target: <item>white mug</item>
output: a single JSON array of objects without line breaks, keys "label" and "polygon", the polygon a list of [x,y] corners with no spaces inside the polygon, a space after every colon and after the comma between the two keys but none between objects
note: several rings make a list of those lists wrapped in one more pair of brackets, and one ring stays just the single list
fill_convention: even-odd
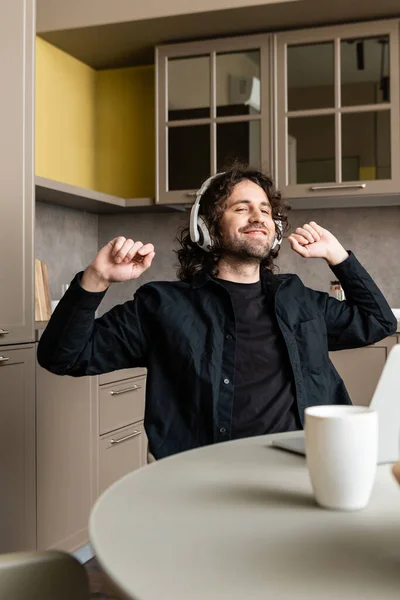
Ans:
[{"label": "white mug", "polygon": [[362,406],[332,405],[308,407],[305,411],[305,436],[307,465],[312,486],[316,501],[325,508],[341,510],[360,510],[368,504],[375,479],[378,455],[378,416],[375,410]]}]

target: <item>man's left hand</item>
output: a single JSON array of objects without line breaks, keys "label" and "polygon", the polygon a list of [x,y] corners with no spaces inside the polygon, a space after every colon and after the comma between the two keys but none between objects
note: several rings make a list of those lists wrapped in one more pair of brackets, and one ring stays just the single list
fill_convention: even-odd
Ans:
[{"label": "man's left hand", "polygon": [[332,266],[336,265],[344,261],[348,256],[347,252],[334,235],[314,222],[313,221],[296,229],[295,233],[291,234],[288,238],[292,249],[301,256],[305,258],[323,258]]}]

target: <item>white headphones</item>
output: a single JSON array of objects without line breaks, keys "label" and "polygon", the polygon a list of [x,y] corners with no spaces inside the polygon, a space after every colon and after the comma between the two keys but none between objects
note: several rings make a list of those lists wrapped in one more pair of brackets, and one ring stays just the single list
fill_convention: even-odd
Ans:
[{"label": "white headphones", "polygon": [[[218,176],[224,174],[224,172],[220,172],[210,177],[205,181],[197,192],[195,200],[190,212],[190,240],[195,243],[202,249],[207,252],[211,251],[212,243],[210,232],[205,219],[199,213],[201,199],[213,180]],[[271,249],[272,250],[278,247],[282,243],[283,226],[281,220],[275,220],[276,228],[279,230],[280,234],[276,233]]]}]

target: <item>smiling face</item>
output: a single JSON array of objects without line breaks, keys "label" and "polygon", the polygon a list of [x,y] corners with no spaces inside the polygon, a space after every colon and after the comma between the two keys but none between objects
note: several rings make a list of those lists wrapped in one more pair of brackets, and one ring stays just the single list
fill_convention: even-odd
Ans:
[{"label": "smiling face", "polygon": [[249,180],[243,180],[235,186],[226,203],[226,208],[220,222],[222,242],[222,254],[228,254],[245,262],[260,262],[269,256],[274,239],[275,233],[275,225],[272,215],[271,205],[265,192],[259,185]]}]

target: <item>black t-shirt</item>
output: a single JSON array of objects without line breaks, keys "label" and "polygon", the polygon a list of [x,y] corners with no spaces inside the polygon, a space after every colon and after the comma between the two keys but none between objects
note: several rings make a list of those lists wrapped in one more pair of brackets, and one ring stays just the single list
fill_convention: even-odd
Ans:
[{"label": "black t-shirt", "polygon": [[229,291],[235,312],[237,334],[235,364],[234,396],[232,426],[232,439],[265,434],[301,429],[295,396],[293,376],[284,340],[277,324],[272,300],[262,292],[261,281],[250,284],[237,283],[218,279],[219,283]]}]

